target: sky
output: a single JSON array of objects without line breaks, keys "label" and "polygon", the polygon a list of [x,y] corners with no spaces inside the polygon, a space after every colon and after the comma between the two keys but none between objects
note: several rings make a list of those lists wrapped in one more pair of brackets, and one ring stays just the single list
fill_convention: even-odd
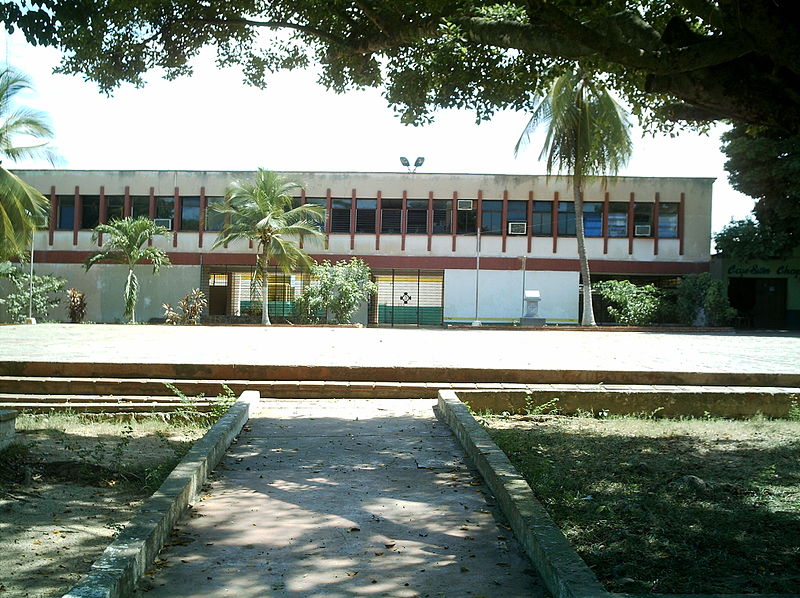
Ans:
[{"label": "sky", "polygon": [[[536,135],[517,158],[512,150],[529,117],[523,112],[503,111],[478,125],[473,111],[439,110],[433,124],[417,127],[403,125],[377,89],[354,91],[338,95],[317,84],[312,70],[273,74],[266,90],[246,86],[236,68],[219,69],[213,62],[213,52],[204,53],[194,62],[195,74],[168,82],[155,73],[149,75],[144,89],[126,85],[109,97],[99,92],[96,85],[78,77],[52,74],[61,56],[56,49],[29,46],[20,35],[2,34],[0,49],[6,62],[28,73],[36,90],[19,97],[26,105],[49,113],[55,132],[55,145],[63,157],[62,169],[254,170],[259,167],[280,171],[347,171],[404,172],[399,156],[426,158],[420,173],[545,174],[545,163],[537,161],[544,136]],[[634,149],[630,163],[618,174],[632,176],[717,178],[713,188],[712,231],[717,232],[731,220],[745,218],[752,209],[753,200],[733,190],[728,183],[718,137],[727,128],[720,124],[707,135],[683,132],[677,138],[643,136],[640,128],[633,129]],[[50,168],[46,162],[28,161],[15,163],[18,168]]]}]

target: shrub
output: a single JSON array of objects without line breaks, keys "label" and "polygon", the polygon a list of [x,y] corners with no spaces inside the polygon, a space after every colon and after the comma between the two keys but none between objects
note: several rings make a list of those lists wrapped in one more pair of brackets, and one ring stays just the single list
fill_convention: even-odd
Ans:
[{"label": "shrub", "polygon": [[204,293],[198,289],[192,289],[178,304],[179,313],[174,310],[171,304],[163,304],[162,306],[165,310],[166,323],[172,325],[197,325],[207,304]]},{"label": "shrub", "polygon": [[683,278],[676,289],[675,315],[679,323],[687,325],[712,326],[721,326],[730,322],[736,316],[736,310],[731,307],[728,299],[726,287],[722,281],[714,279],[707,273],[689,275]]},{"label": "shrub", "polygon": [[334,323],[346,323],[361,303],[377,292],[377,285],[372,281],[369,267],[361,259],[353,258],[348,261],[341,260],[334,265],[327,260],[310,268],[313,281],[296,301],[298,318],[304,322],[319,322],[328,313],[333,315]]},{"label": "shrub", "polygon": [[610,280],[594,283],[593,288],[609,303],[608,311],[617,323],[632,326],[646,326],[651,324],[655,321],[662,306],[663,298],[662,292],[652,284],[638,286],[627,280]]},{"label": "shrub", "polygon": [[47,275],[43,276],[33,275],[32,292],[31,294],[31,275],[19,265],[5,262],[0,269],[0,276],[9,280],[12,286],[12,291],[0,298],[0,305],[5,306],[8,318],[11,322],[24,323],[29,313],[29,301],[31,305],[31,314],[35,319],[46,320],[50,311],[61,303],[66,283],[65,279]]},{"label": "shrub", "polygon": [[87,304],[85,294],[74,288],[67,289],[68,303],[68,315],[71,323],[79,323],[83,321],[86,314]]}]

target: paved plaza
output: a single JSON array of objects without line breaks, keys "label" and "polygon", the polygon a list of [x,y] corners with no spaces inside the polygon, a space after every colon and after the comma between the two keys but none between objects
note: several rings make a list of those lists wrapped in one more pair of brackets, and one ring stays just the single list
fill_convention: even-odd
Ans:
[{"label": "paved plaza", "polygon": [[398,329],[311,327],[206,326],[100,325],[40,324],[32,326],[0,326],[0,362],[104,362],[117,363],[236,364],[325,367],[480,368],[504,370],[558,370],[641,371],[800,374],[800,336],[796,333],[678,333],[536,330]]}]

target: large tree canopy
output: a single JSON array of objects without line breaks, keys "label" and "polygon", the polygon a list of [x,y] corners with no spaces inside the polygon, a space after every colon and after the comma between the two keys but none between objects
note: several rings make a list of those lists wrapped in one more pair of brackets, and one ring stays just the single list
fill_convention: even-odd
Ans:
[{"label": "large tree canopy", "polygon": [[216,46],[219,65],[240,64],[249,83],[263,87],[269,72],[321,63],[321,83],[337,91],[356,86],[383,86],[388,101],[411,123],[425,122],[434,107],[474,108],[482,119],[500,108],[531,109],[535,95],[577,61],[585,71],[607,73],[607,85],[618,92],[647,126],[669,129],[676,120],[702,121],[726,119],[800,132],[800,40],[796,0],[513,0],[501,3],[482,0],[272,0],[227,0],[28,0],[1,3],[0,16],[10,30],[19,27],[31,42],[58,46],[65,52],[61,72],[82,74],[108,92],[124,81],[140,85],[144,72],[160,66],[170,78],[191,72],[190,60],[205,46]]}]

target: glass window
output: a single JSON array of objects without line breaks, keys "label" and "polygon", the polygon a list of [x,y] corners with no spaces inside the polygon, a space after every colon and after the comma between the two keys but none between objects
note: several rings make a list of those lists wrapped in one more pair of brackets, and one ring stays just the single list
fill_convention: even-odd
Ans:
[{"label": "glass window", "polygon": [[402,200],[398,199],[383,199],[381,204],[382,208],[382,215],[381,232],[388,234],[401,234],[402,204]]},{"label": "glass window", "polygon": [[608,227],[608,237],[628,237],[628,214],[629,204],[626,202],[609,202]]},{"label": "glass window", "polygon": [[99,223],[99,208],[100,200],[99,196],[91,195],[82,195],[81,229],[86,230],[94,229]]},{"label": "glass window", "polygon": [[496,200],[485,200],[482,202],[481,225],[481,230],[482,234],[493,235],[498,235],[502,234],[502,201]]},{"label": "glass window", "polygon": [[407,217],[406,225],[408,234],[426,234],[427,230],[428,200],[407,200]]},{"label": "glass window", "polygon": [[524,201],[509,201],[507,204],[507,222],[527,222],[527,212],[528,202]]},{"label": "glass window", "polygon": [[200,197],[183,197],[181,203],[181,230],[188,231],[199,231],[200,209]]},{"label": "glass window", "polygon": [[206,219],[205,224],[205,230],[211,232],[216,232],[220,231],[224,228],[225,220],[225,215],[214,210],[212,206],[216,204],[222,204],[224,200],[222,197],[207,197]]},{"label": "glass window", "polygon": [[356,233],[376,233],[376,214],[377,200],[373,199],[358,199],[356,202]]},{"label": "glass window", "polygon": [[149,210],[150,198],[146,196],[136,196],[131,198],[131,214],[132,218],[144,217],[149,218]]},{"label": "glass window", "polygon": [[473,201],[473,209],[469,210],[457,210],[457,234],[475,234],[477,231],[477,213],[475,209],[476,203],[477,202]]},{"label": "glass window", "polygon": [[156,200],[156,218],[161,219],[168,219],[172,220],[174,217],[174,197],[158,197]]},{"label": "glass window", "polygon": [[451,233],[452,221],[452,200],[434,200],[433,205],[433,234],[447,234]]},{"label": "glass window", "polygon": [[106,196],[106,222],[110,222],[112,220],[122,220],[124,217],[124,196]]},{"label": "glass window", "polygon": [[549,201],[534,201],[532,219],[533,217],[532,228],[532,234],[535,236],[552,236],[552,211],[553,203]]},{"label": "glass window", "polygon": [[316,226],[320,232],[324,232],[325,224],[327,220],[326,215],[326,208],[327,202],[325,198],[310,198],[306,197],[306,204],[316,205],[322,207],[322,221],[309,221]]},{"label": "glass window", "polygon": [[558,236],[576,236],[574,202],[559,202],[558,207]]},{"label": "glass window", "polygon": [[587,237],[602,237],[603,233],[603,202],[584,202],[584,235]]},{"label": "glass window", "polygon": [[660,238],[678,238],[678,227],[679,203],[661,203],[659,207],[659,211],[658,234]]},{"label": "glass window", "polygon": [[71,196],[57,196],[58,205],[57,226],[57,230],[73,230],[74,220],[74,215],[75,197],[70,195]]},{"label": "glass window", "polygon": [[637,203],[634,204],[634,236],[641,237],[649,237],[653,235],[652,227],[653,211],[654,203]]},{"label": "glass window", "polygon": [[351,199],[333,199],[332,202],[331,227],[331,233],[350,233],[350,212],[352,201]]}]

